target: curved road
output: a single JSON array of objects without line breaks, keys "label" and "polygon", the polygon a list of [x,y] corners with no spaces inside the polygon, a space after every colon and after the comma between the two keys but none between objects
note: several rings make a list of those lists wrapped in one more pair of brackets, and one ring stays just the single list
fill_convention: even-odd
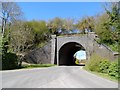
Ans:
[{"label": "curved road", "polygon": [[2,88],[118,88],[118,84],[116,83],[103,78],[99,77],[84,70],[79,66],[54,66],[56,67],[42,68],[33,69],[21,70],[3,71],[2,74]]}]

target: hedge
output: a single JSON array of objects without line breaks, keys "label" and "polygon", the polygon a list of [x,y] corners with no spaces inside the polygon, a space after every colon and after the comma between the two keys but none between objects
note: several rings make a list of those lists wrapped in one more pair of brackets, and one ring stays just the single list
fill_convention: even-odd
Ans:
[{"label": "hedge", "polygon": [[4,55],[2,55],[2,70],[13,69],[14,69],[18,67],[18,58],[16,54],[12,53],[7,53]]}]

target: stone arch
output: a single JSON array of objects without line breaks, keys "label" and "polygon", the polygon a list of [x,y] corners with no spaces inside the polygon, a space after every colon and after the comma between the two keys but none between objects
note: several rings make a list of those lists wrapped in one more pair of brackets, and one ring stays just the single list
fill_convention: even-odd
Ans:
[{"label": "stone arch", "polygon": [[73,57],[74,54],[78,51],[82,49],[85,49],[80,43],[76,42],[68,42],[64,44],[60,47],[60,48],[58,52],[58,55],[59,65],[69,65],[67,66],[72,65],[76,65],[75,62],[75,61]]},{"label": "stone arch", "polygon": [[88,45],[88,40],[86,40],[85,36],[84,38],[82,37],[83,38],[79,37],[57,37],[57,51],[59,51],[61,47],[67,43],[72,42],[73,42],[77,43],[81,45],[86,49],[87,49]]},{"label": "stone arch", "polygon": [[56,35],[52,36],[52,38],[51,42],[52,40],[51,47],[52,45],[51,50],[51,63],[54,64],[60,65],[59,62],[60,61],[59,58],[59,53],[61,53],[60,50],[65,44],[66,46],[66,44],[71,42],[76,43],[84,47],[85,50],[87,55],[87,60],[89,60],[90,56],[90,52],[94,51],[93,50],[94,45],[93,44],[93,39],[89,38],[88,39],[88,35],[72,36],[63,36],[65,37],[61,36],[54,36]]}]

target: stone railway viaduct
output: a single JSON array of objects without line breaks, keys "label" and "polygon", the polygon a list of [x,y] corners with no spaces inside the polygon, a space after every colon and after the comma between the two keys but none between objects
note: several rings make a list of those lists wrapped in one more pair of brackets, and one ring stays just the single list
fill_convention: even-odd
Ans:
[{"label": "stone railway viaduct", "polygon": [[32,63],[48,63],[60,65],[75,65],[74,60],[73,62],[73,57],[74,53],[80,50],[81,49],[85,49],[85,50],[87,54],[87,60],[89,60],[91,55],[94,53],[95,53],[110,60],[116,60],[114,59],[118,58],[118,53],[113,52],[113,51],[106,46],[102,44],[97,43],[95,39],[96,38],[97,38],[95,33],[93,32],[91,32],[87,34],[72,35],[68,35],[60,36],[52,35],[52,38],[49,44],[45,46],[41,49],[37,49],[31,52],[27,55],[26,54],[26,58],[27,62]]}]

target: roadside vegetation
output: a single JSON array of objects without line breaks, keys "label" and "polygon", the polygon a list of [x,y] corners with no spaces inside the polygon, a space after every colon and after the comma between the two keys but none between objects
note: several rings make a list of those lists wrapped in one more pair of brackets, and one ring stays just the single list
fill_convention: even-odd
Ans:
[{"label": "roadside vegetation", "polygon": [[116,80],[116,82],[119,78],[120,80],[120,75],[119,77],[120,71],[120,67],[118,63],[120,63],[120,59],[118,60],[112,61],[108,60],[105,58],[103,58],[97,55],[98,54],[93,54],[90,59],[86,64],[84,68],[84,69],[92,72],[98,75],[102,76],[106,78],[107,77],[112,80]]},{"label": "roadside vegetation", "polygon": [[91,73],[96,75],[100,77],[102,77],[111,81],[117,82],[118,83],[119,78],[114,78],[116,77],[111,76],[106,73],[97,72],[88,70],[89,69],[83,68],[86,70]]},{"label": "roadside vegetation", "polygon": [[[51,38],[52,33],[53,34],[58,35],[62,35],[71,34],[71,32],[76,33],[79,35],[79,33],[74,31],[75,29],[79,30],[81,34],[85,34],[88,32],[92,31],[96,33],[98,35],[99,39],[99,43],[103,43],[109,46],[112,50],[117,51],[118,51],[119,36],[120,30],[120,18],[119,9],[117,5],[117,3],[107,3],[104,8],[104,13],[101,13],[94,16],[87,16],[80,19],[76,21],[75,20],[71,18],[67,18],[63,19],[63,18],[56,17],[52,19],[47,21],[47,22],[43,20],[38,20],[26,21],[23,13],[19,6],[14,2],[3,2],[2,5],[2,23],[0,35],[2,36],[2,40],[0,36],[0,42],[2,41],[0,48],[1,48],[0,53],[2,57],[2,69],[14,69],[22,66],[22,61],[24,57],[25,54],[34,49],[43,47]],[[116,63],[113,64],[110,63],[109,69],[114,67],[114,64],[116,65]],[[112,75],[113,72],[109,70],[109,75]],[[95,60],[99,61],[99,59],[97,59]],[[90,70],[93,68],[90,67],[88,68],[91,68]],[[29,66],[27,67],[31,67],[33,66]],[[117,77],[116,74],[115,77]],[[105,63],[107,62],[106,60]]]},{"label": "roadside vegetation", "polygon": [[[10,70],[23,69],[29,69],[40,68],[44,68],[56,66],[57,65],[51,64],[25,64],[27,65],[18,66],[10,68],[8,65],[7,68],[3,68],[3,70]],[[15,66],[15,65],[14,64],[14,66]]]},{"label": "roadside vegetation", "polygon": [[[97,42],[104,44],[105,44],[110,47],[113,51],[118,52],[119,52],[119,48],[118,46],[119,42],[120,38],[119,40],[120,26],[120,16],[119,12],[120,8],[117,8],[117,5],[115,3],[110,5],[110,4],[105,7],[105,13],[98,17],[98,22],[96,24],[95,31],[98,35],[99,39],[97,39]],[[117,81],[118,79],[120,82],[120,69],[119,62],[120,64],[120,60],[119,56],[118,59],[113,61],[107,60],[107,59],[97,55],[98,54],[93,54],[90,59],[90,61],[86,63],[85,69],[94,73],[101,76],[109,78],[109,79]],[[108,8],[109,6],[109,10]]]},{"label": "roadside vegetation", "polygon": [[56,66],[53,64],[31,64],[27,65],[22,65],[20,68],[24,69],[29,68],[42,68]]}]

